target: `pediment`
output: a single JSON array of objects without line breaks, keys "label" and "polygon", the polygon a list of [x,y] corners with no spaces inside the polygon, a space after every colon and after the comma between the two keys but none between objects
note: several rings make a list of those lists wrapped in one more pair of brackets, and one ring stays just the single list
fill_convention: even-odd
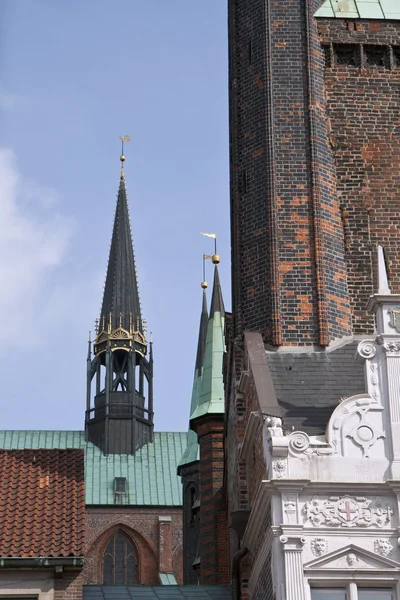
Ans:
[{"label": "pediment", "polygon": [[306,563],[303,567],[307,570],[316,570],[341,571],[345,570],[358,571],[390,571],[399,570],[400,566],[399,562],[393,560],[351,544],[350,545],[324,555]]}]

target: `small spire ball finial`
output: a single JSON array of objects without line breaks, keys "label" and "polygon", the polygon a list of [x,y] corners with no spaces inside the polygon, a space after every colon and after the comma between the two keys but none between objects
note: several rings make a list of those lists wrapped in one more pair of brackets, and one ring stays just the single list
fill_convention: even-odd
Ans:
[{"label": "small spire ball finial", "polygon": [[220,262],[220,256],[218,254],[214,254],[213,256],[212,254],[212,259],[211,259],[213,264],[216,265],[218,265]]},{"label": "small spire ball finial", "polygon": [[120,156],[120,161],[123,162],[126,160],[126,157],[123,155]]},{"label": "small spire ball finial", "polygon": [[202,281],[201,283],[201,287],[203,290],[207,289],[208,285],[209,284],[205,281]]}]

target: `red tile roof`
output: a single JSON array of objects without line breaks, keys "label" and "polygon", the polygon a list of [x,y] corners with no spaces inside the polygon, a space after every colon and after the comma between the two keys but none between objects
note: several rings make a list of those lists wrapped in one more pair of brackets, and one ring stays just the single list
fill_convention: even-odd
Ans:
[{"label": "red tile roof", "polygon": [[0,450],[0,557],[53,557],[82,556],[85,536],[84,458],[83,450],[37,449],[39,450]]}]

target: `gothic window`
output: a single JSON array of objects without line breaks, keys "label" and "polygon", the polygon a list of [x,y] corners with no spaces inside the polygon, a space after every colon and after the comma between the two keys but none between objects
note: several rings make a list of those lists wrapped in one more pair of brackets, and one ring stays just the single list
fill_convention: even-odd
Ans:
[{"label": "gothic window", "polygon": [[122,530],[118,530],[109,540],[106,546],[103,557],[103,584],[121,584],[131,585],[137,583],[137,556],[133,544],[129,538]]}]

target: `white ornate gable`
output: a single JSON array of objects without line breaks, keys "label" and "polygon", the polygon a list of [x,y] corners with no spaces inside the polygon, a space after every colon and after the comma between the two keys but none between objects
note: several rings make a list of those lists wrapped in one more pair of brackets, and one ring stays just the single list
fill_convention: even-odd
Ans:
[{"label": "white ornate gable", "polygon": [[306,572],[320,570],[333,572],[338,571],[344,572],[349,571],[355,572],[360,571],[398,571],[400,568],[400,563],[389,558],[380,556],[374,553],[352,544],[350,544],[345,547],[308,562],[303,566]]}]

